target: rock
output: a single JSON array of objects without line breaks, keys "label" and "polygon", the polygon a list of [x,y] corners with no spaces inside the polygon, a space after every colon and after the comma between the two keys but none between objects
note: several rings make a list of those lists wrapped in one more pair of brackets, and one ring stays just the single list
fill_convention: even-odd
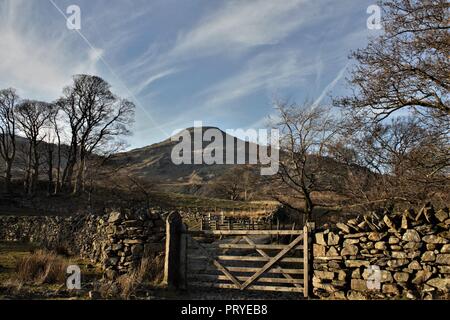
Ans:
[{"label": "rock", "polygon": [[418,261],[415,260],[411,262],[408,266],[409,269],[416,270],[421,270],[422,268],[422,267]]},{"label": "rock", "polygon": [[441,266],[437,267],[439,268],[439,273],[446,274],[450,274],[450,266]]},{"label": "rock", "polygon": [[394,244],[398,244],[400,241],[400,239],[394,236],[390,236],[388,241],[390,245],[391,243],[391,245]]},{"label": "rock", "polygon": [[386,270],[381,270],[381,281],[382,283],[387,282],[392,282],[393,280],[391,272]]},{"label": "rock", "polygon": [[405,272],[396,272],[394,275],[394,279],[398,282],[405,283],[407,282],[409,278],[409,274]]},{"label": "rock", "polygon": [[329,257],[338,257],[339,255],[339,254],[336,248],[334,247],[330,247],[330,248],[327,253],[326,256]]},{"label": "rock", "polygon": [[447,292],[446,293],[450,292],[450,278],[434,278],[428,281],[427,280],[427,285],[434,287],[443,292]]},{"label": "rock", "polygon": [[315,270],[314,272],[314,276],[315,276],[321,280],[333,280],[334,278],[334,273],[332,272],[323,271],[319,271]]},{"label": "rock", "polygon": [[420,242],[421,240],[420,236],[416,230],[410,229],[404,233],[404,234],[402,238],[403,241],[414,242]]},{"label": "rock", "polygon": [[326,255],[325,252],[325,246],[317,244],[313,244],[313,253],[314,257],[324,257]]},{"label": "rock", "polygon": [[353,279],[361,279],[361,272],[359,268],[354,270],[353,271],[351,277]]},{"label": "rock", "polygon": [[450,253],[450,244],[447,244],[443,245],[440,252],[443,253]]},{"label": "rock", "polygon": [[354,245],[347,245],[349,246],[345,246],[341,251],[341,255],[344,256],[354,256],[358,254],[358,247]]},{"label": "rock", "polygon": [[341,281],[345,281],[347,277],[347,275],[345,271],[343,270],[339,270],[338,275],[338,280]]},{"label": "rock", "polygon": [[321,245],[326,246],[327,244],[324,238],[324,234],[322,231],[321,233],[317,233],[315,234],[316,242],[317,244]]},{"label": "rock", "polygon": [[392,245],[390,246],[391,250],[396,251],[402,250],[403,249],[402,246],[398,245]]},{"label": "rock", "polygon": [[334,234],[336,233],[330,232],[328,235],[328,245],[332,246],[334,245],[338,245],[339,243],[340,238],[339,235]]},{"label": "rock", "polygon": [[367,267],[370,265],[369,261],[365,260],[347,260],[346,259],[345,264],[348,268],[352,268]]},{"label": "rock", "polygon": [[351,282],[351,289],[357,291],[365,291],[368,289],[367,286],[367,282],[366,280],[358,279],[352,279]]},{"label": "rock", "polygon": [[437,264],[446,265],[450,265],[450,254],[438,254],[436,258],[436,262]]},{"label": "rock", "polygon": [[440,233],[437,235],[448,240],[450,240],[450,231],[445,231]]},{"label": "rock", "polygon": [[358,244],[359,243],[359,239],[345,239],[343,243],[343,245],[344,247],[350,245]]},{"label": "rock", "polygon": [[408,290],[410,291],[407,291],[406,296],[406,298],[412,300],[416,300],[417,298],[412,291]]},{"label": "rock", "polygon": [[429,244],[431,243],[427,244],[426,243],[426,247],[428,251],[434,251],[436,249],[436,245],[434,244]]},{"label": "rock", "polygon": [[342,223],[338,223],[337,222],[336,227],[339,229],[343,232],[348,234],[349,232],[350,234],[350,229],[346,224]]},{"label": "rock", "polygon": [[383,222],[385,223],[388,228],[396,232],[397,232],[396,226],[395,225],[391,219],[386,215],[383,218]]},{"label": "rock", "polygon": [[143,243],[143,241],[139,239],[126,239],[125,241],[124,239],[124,244],[132,245],[133,244],[139,244]]},{"label": "rock", "polygon": [[415,277],[412,281],[412,283],[418,285],[422,284],[428,280],[432,275],[432,272],[431,272],[427,270],[422,270],[418,271]]},{"label": "rock", "polygon": [[432,251],[427,251],[422,255],[421,260],[424,262],[431,262],[436,260],[436,256],[434,252]]},{"label": "rock", "polygon": [[120,221],[123,217],[122,213],[120,212],[111,212],[108,220],[109,223],[114,223]]},{"label": "rock", "polygon": [[347,294],[347,299],[352,300],[366,300],[368,299],[364,293],[357,291],[350,290]]},{"label": "rock", "polygon": [[397,285],[393,284],[384,284],[382,288],[382,292],[386,294],[397,295],[399,294],[399,289]]},{"label": "rock", "polygon": [[403,229],[407,230],[409,228],[408,217],[409,214],[407,210],[403,215],[402,218],[401,225],[401,229]]},{"label": "rock", "polygon": [[410,242],[406,243],[403,247],[405,248],[403,249],[417,250],[421,248],[422,248],[422,243],[420,242]]},{"label": "rock", "polygon": [[380,250],[386,250],[386,243],[382,241],[378,241],[380,242],[376,242],[375,245],[375,249]]},{"label": "rock", "polygon": [[444,238],[434,235],[428,235],[423,237],[423,241],[430,244],[444,244],[448,243],[448,240]]},{"label": "rock", "polygon": [[405,259],[407,258],[407,254],[405,252],[401,251],[395,251],[393,252],[392,253],[392,258],[399,259]]},{"label": "rock", "polygon": [[389,260],[387,263],[389,267],[393,268],[397,268],[405,265],[409,263],[409,260],[405,259],[396,259],[392,260]]},{"label": "rock", "polygon": [[447,219],[449,218],[448,208],[445,209],[447,210],[443,209],[442,209],[436,212],[435,215],[436,219],[441,222],[443,222]]},{"label": "rock", "polygon": [[384,233],[375,232],[371,232],[368,236],[368,239],[372,241],[379,241],[383,238],[384,238],[386,234]]}]

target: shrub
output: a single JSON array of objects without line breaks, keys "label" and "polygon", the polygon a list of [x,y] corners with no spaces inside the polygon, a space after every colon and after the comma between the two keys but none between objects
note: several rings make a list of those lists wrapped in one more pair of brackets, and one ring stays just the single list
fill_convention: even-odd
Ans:
[{"label": "shrub", "polygon": [[67,263],[60,257],[54,253],[42,250],[38,250],[30,255],[19,259],[16,264],[16,276],[17,280],[27,283],[31,282],[35,284],[47,284],[62,283],[65,281],[66,275]]}]

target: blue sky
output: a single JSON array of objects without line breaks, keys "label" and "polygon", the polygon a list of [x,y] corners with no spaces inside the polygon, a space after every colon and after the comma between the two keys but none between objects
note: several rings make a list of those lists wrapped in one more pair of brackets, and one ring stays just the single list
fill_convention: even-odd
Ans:
[{"label": "blue sky", "polygon": [[[264,128],[268,116],[274,113],[272,102],[277,98],[294,100],[300,102],[307,100],[327,103],[330,94],[339,95],[346,91],[345,78],[349,66],[348,56],[350,51],[365,46],[368,36],[376,35],[376,31],[366,29],[367,7],[376,1],[370,0],[248,0],[244,1],[182,0],[92,0],[88,1],[62,0],[0,0],[0,88],[16,87],[22,97],[52,101],[59,96],[63,87],[70,83],[72,74],[85,73],[100,75],[112,85],[115,93],[133,100],[137,105],[134,135],[128,139],[131,148],[145,146],[165,139],[175,130],[192,126],[195,120],[224,129],[246,128]],[[67,7],[75,4],[81,8],[81,31],[68,30],[63,14]]]}]

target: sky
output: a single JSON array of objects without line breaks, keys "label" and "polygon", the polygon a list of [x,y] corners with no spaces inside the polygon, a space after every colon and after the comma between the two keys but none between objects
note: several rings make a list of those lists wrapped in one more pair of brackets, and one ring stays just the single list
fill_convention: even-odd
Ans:
[{"label": "sky", "polygon": [[[267,125],[269,116],[275,117],[273,102],[279,98],[297,102],[312,101],[318,104],[329,102],[330,97],[345,94],[348,89],[345,79],[351,66],[348,57],[351,51],[366,46],[368,37],[375,36],[378,31],[367,29],[368,6],[374,4],[374,0],[150,0],[66,0],[0,0],[0,88],[15,87],[22,98],[53,101],[61,95],[63,87],[70,84],[72,75],[84,73],[98,75],[110,83],[115,94],[133,101],[136,105],[136,120],[132,129],[134,134],[127,138],[130,148],[141,147],[164,140],[177,130],[193,126],[195,121],[202,121],[204,126],[214,126],[223,129],[260,129]],[[67,7],[77,4],[81,13],[81,30],[72,30],[67,27]]]}]

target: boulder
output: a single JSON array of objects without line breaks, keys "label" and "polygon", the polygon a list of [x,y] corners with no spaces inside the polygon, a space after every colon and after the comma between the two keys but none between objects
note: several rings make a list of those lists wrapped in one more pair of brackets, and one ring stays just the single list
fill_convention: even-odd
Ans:
[{"label": "boulder", "polygon": [[341,255],[344,256],[354,256],[358,254],[358,247],[354,245],[346,245],[341,251]]},{"label": "boulder", "polygon": [[446,292],[446,293],[450,292],[450,278],[434,278],[428,281],[427,280],[427,285],[437,288],[439,291]]},{"label": "boulder", "polygon": [[347,260],[346,259],[345,264],[348,268],[352,268],[367,267],[370,265],[369,261],[365,260]]},{"label": "boulder", "polygon": [[436,262],[437,264],[446,265],[450,265],[450,254],[438,254],[436,258]]},{"label": "boulder", "polygon": [[435,215],[436,219],[441,222],[443,222],[447,219],[449,218],[448,208],[445,209],[447,210],[443,209],[442,209],[436,212]]},{"label": "boulder", "polygon": [[108,222],[111,223],[115,223],[121,220],[122,220],[123,216],[124,215],[120,212],[111,212],[109,216]]},{"label": "boulder", "polygon": [[411,242],[420,242],[421,240],[419,233],[416,230],[410,229],[403,234],[402,240],[404,241]]},{"label": "boulder", "polygon": [[346,224],[342,223],[338,223],[337,222],[336,227],[339,229],[343,232],[348,234],[349,232],[350,234],[350,229]]},{"label": "boulder", "polygon": [[421,258],[422,261],[425,262],[432,262],[436,260],[436,256],[434,252],[432,251],[428,251],[424,252]]},{"label": "boulder", "polygon": [[322,245],[317,244],[313,244],[313,256],[316,257],[324,257],[326,254],[326,247]]},{"label": "boulder", "polygon": [[448,243],[448,240],[439,236],[435,235],[428,235],[423,237],[423,241],[429,244],[444,244]]},{"label": "boulder", "polygon": [[324,233],[322,232],[318,233],[315,234],[316,242],[317,244],[321,245],[326,246],[327,244],[324,237]]},{"label": "boulder", "polygon": [[406,259],[407,257],[407,253],[406,253],[402,251],[393,251],[391,255],[393,257],[391,258],[398,259]]},{"label": "boulder", "polygon": [[368,289],[367,286],[367,282],[366,280],[358,279],[352,279],[351,282],[351,289],[357,291],[365,291]]},{"label": "boulder", "polygon": [[380,250],[386,250],[386,243],[382,241],[378,241],[380,242],[376,242],[375,245],[375,249]]},{"label": "boulder", "polygon": [[332,246],[334,245],[338,245],[340,240],[340,239],[339,235],[336,234],[332,232],[331,231],[328,235],[328,245]]},{"label": "boulder", "polygon": [[394,284],[384,284],[382,288],[382,292],[386,294],[394,295],[398,295],[400,292],[398,286]]},{"label": "boulder", "polygon": [[427,270],[421,270],[419,271],[418,271],[415,277],[412,281],[412,283],[418,285],[422,284],[428,280],[433,274],[431,271]]},{"label": "boulder", "polygon": [[394,279],[398,282],[402,283],[406,283],[407,282],[409,278],[409,274],[405,272],[396,272],[394,275]]}]

